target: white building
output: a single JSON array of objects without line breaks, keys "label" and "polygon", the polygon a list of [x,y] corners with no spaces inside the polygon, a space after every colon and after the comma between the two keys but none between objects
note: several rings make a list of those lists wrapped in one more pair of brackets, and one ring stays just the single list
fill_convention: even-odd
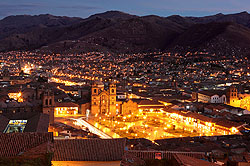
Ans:
[{"label": "white building", "polygon": [[219,90],[206,90],[198,92],[198,102],[211,103],[226,103],[226,96],[225,91]]}]

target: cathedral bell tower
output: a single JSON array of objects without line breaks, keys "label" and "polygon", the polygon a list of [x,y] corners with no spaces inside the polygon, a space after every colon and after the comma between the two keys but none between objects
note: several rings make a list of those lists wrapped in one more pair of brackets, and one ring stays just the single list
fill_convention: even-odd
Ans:
[{"label": "cathedral bell tower", "polygon": [[101,105],[100,100],[101,100],[100,97],[100,92],[104,90],[104,84],[101,82],[95,82],[92,84],[91,93],[91,114],[94,115],[99,114],[100,112],[100,103]]},{"label": "cathedral bell tower", "polygon": [[227,97],[229,98],[228,103],[228,104],[233,105],[234,105],[234,104],[238,99],[238,92],[236,87],[234,86],[230,86],[229,90],[228,91]]},{"label": "cathedral bell tower", "polygon": [[115,116],[116,114],[116,85],[112,83],[109,85],[109,113],[112,115],[110,116]]},{"label": "cathedral bell tower", "polygon": [[54,99],[54,95],[53,91],[49,89],[45,89],[43,93],[42,94],[42,110],[44,114],[48,114],[49,116],[49,123],[52,124],[54,123],[54,110],[55,104]]}]

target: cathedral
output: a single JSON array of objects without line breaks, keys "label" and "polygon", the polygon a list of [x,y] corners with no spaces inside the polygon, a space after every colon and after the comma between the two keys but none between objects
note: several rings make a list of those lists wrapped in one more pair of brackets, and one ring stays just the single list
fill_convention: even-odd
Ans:
[{"label": "cathedral", "polygon": [[164,104],[160,103],[157,101],[139,98],[140,99],[131,99],[126,96],[125,98],[121,99],[118,97],[117,92],[116,85],[112,83],[110,83],[108,87],[105,88],[103,83],[99,81],[97,81],[92,84],[91,93],[91,114],[94,115],[108,115],[114,117],[112,116],[121,115],[126,115],[142,113],[154,112],[158,112],[164,108]]},{"label": "cathedral", "polygon": [[91,112],[93,115],[98,114],[108,114],[112,116],[115,116],[117,113],[116,104],[116,85],[112,83],[110,83],[108,89],[104,89],[104,84],[101,82],[94,82],[92,86],[91,95]]},{"label": "cathedral", "polygon": [[227,92],[227,97],[228,101],[227,99],[228,104],[235,107],[239,107],[243,109],[250,110],[250,95],[248,94],[239,94],[237,88],[234,86],[230,86],[230,87]]}]

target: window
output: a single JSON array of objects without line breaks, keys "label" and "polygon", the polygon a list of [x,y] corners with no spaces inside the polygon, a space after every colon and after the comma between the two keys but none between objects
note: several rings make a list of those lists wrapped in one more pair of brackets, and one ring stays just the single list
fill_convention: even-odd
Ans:
[{"label": "window", "polygon": [[113,92],[111,93],[114,93],[114,89],[110,90]]},{"label": "window", "polygon": [[48,99],[45,100],[45,105],[48,105]]},{"label": "window", "polygon": [[94,89],[94,93],[97,93],[97,89]]},{"label": "window", "polygon": [[52,99],[49,100],[49,105],[52,105]]}]

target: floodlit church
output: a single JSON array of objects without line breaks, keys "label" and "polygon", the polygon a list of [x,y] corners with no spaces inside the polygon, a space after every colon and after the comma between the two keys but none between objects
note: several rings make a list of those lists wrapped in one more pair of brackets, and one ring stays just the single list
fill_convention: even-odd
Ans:
[{"label": "floodlit church", "polygon": [[123,99],[119,99],[117,92],[116,85],[112,83],[110,83],[108,87],[105,89],[104,85],[101,81],[97,81],[92,84],[91,95],[91,114],[94,115],[111,115],[109,116],[124,115],[141,113],[152,112],[150,113],[162,111],[164,107],[164,104],[160,103],[157,101],[153,101],[146,99],[130,99],[126,97]]},{"label": "floodlit church", "polygon": [[228,99],[228,104],[235,107],[239,107],[243,109],[245,109],[249,111],[250,109],[250,94],[239,94],[237,88],[235,86],[231,86],[228,90],[227,93],[227,97],[229,100]]},{"label": "floodlit church", "polygon": [[116,85],[112,83],[111,83],[106,91],[104,88],[104,84],[101,82],[97,82],[99,81],[95,82],[94,82],[92,86],[91,101],[91,113],[94,114],[108,114],[112,116],[116,115],[117,114],[116,103]]}]

